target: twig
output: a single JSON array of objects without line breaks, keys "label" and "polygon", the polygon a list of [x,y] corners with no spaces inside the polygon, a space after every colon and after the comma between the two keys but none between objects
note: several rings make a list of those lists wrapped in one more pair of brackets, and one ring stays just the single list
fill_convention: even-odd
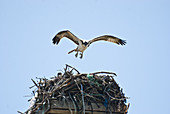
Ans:
[{"label": "twig", "polygon": [[112,97],[111,101],[116,100],[122,100],[129,99],[129,97],[119,98],[115,98],[111,96],[107,91],[106,93],[111,99]]},{"label": "twig", "polygon": [[74,110],[75,114],[77,113],[77,109],[74,101],[69,91],[69,96],[73,104],[74,108]]},{"label": "twig", "polygon": [[79,75],[80,73],[78,70],[71,66],[67,64],[66,65],[66,69],[67,67],[67,66],[75,70],[75,72],[76,70]]},{"label": "twig", "polygon": [[83,87],[81,83],[81,92],[82,96],[83,108],[83,114],[85,114],[85,107],[84,98]]},{"label": "twig", "polygon": [[93,75],[98,74],[104,73],[107,74],[112,74],[116,76],[117,76],[116,73],[110,72],[100,71],[102,72],[98,72],[90,73],[88,74],[95,74]]},{"label": "twig", "polygon": [[31,79],[35,85],[35,86],[39,87],[36,82],[32,79]]}]

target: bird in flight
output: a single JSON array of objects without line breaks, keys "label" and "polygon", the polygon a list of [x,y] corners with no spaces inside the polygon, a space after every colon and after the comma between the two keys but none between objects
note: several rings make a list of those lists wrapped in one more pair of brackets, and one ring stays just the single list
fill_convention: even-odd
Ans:
[{"label": "bird in flight", "polygon": [[106,41],[118,44],[118,45],[122,45],[122,46],[126,44],[126,41],[116,37],[109,35],[105,35],[97,37],[91,40],[86,41],[78,38],[79,37],[77,37],[72,33],[68,30],[64,30],[66,31],[61,31],[55,35],[56,36],[52,39],[53,43],[53,44],[57,44],[58,46],[58,44],[62,38],[66,37],[67,38],[71,40],[76,44],[78,45],[77,48],[70,51],[67,53],[69,54],[75,51],[76,52],[75,57],[77,57],[79,52],[80,52],[81,57],[80,55],[81,60],[83,57],[83,53],[90,45],[91,44],[94,42],[99,41]]}]

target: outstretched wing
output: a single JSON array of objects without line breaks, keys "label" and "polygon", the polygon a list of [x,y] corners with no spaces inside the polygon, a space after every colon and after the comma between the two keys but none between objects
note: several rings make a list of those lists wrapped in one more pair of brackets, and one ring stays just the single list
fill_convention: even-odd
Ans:
[{"label": "outstretched wing", "polygon": [[89,41],[90,44],[97,41],[101,41],[101,40],[110,42],[115,43],[119,45],[123,45],[122,46],[126,44],[126,41],[116,37],[109,35],[102,35],[104,36],[100,36]]},{"label": "outstretched wing", "polygon": [[63,37],[65,37],[71,40],[76,44],[78,45],[80,43],[77,43],[81,40],[78,38],[72,33],[68,30],[64,31],[62,31],[56,34],[54,38],[52,39],[53,43],[54,44],[58,44]]}]

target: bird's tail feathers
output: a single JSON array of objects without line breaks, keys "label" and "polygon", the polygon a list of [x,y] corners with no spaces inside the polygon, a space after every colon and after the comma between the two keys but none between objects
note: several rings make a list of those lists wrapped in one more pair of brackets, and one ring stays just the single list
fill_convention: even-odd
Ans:
[{"label": "bird's tail feathers", "polygon": [[69,54],[75,51],[77,49],[74,49],[70,51],[67,53]]}]

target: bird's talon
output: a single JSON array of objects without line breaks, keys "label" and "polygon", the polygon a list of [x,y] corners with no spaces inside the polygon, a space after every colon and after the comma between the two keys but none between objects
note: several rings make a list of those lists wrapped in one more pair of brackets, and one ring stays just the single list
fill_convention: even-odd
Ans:
[{"label": "bird's talon", "polygon": [[84,58],[83,57],[83,54],[81,52],[80,56],[81,54],[80,59]]},{"label": "bird's talon", "polygon": [[78,55],[78,53],[76,53],[75,56],[76,58]]}]

